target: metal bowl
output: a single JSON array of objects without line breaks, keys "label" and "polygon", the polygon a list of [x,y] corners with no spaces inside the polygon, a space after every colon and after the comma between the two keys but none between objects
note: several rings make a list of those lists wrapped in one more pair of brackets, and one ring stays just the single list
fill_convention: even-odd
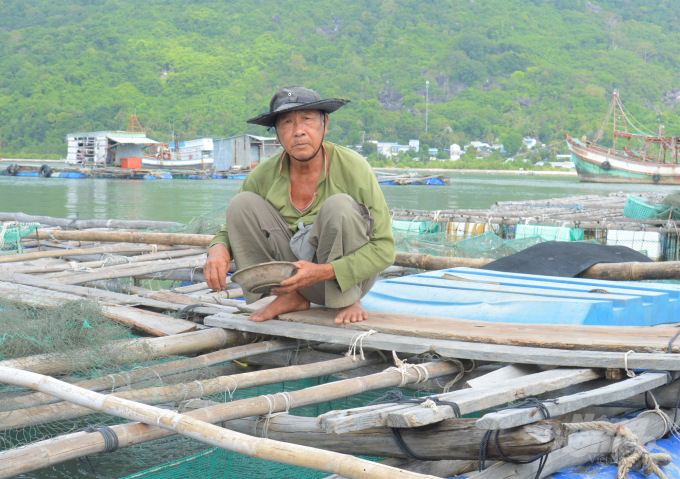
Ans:
[{"label": "metal bowl", "polygon": [[244,291],[255,294],[268,294],[272,288],[277,286],[283,281],[291,277],[297,272],[297,268],[293,263],[287,262],[270,262],[252,266],[238,271],[231,276],[231,281],[240,285]]}]

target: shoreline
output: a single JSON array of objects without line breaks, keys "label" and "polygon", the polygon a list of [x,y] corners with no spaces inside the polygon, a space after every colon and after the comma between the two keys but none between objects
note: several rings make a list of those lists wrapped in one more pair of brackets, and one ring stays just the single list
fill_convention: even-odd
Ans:
[{"label": "shoreline", "polygon": [[563,176],[578,177],[576,171],[541,171],[497,170],[456,169],[430,168],[373,168],[375,172],[396,173],[416,172],[421,173],[446,174],[500,174],[522,176]]}]

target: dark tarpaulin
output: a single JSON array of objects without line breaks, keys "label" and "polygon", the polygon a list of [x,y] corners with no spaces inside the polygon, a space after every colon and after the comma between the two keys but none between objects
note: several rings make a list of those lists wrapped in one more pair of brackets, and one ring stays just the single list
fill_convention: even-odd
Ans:
[{"label": "dark tarpaulin", "polygon": [[517,253],[500,259],[486,265],[481,268],[486,270],[561,277],[575,277],[593,265],[601,263],[648,262],[653,261],[645,255],[625,246],[609,246],[583,242],[566,242],[550,241],[535,245]]}]

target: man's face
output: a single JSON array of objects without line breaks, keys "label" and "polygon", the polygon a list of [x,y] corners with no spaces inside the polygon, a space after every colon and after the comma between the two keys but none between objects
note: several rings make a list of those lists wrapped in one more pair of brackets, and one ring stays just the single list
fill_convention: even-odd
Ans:
[{"label": "man's face", "polygon": [[286,152],[294,159],[300,161],[310,161],[315,155],[320,147],[323,137],[327,132],[328,114],[323,114],[318,110],[295,110],[278,116],[276,124],[276,131],[277,137]]}]

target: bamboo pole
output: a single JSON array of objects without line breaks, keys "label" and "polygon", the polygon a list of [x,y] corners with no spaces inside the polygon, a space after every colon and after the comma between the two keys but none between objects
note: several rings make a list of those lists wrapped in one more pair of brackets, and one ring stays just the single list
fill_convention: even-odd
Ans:
[{"label": "bamboo pole", "polygon": [[80,248],[46,251],[30,253],[26,253],[8,256],[0,256],[0,263],[17,262],[25,261],[43,258],[52,258],[80,256],[86,255],[99,254],[130,252],[143,252],[161,250],[168,250],[172,248],[165,246],[157,246],[122,244],[109,245],[92,248],[80,249]]},{"label": "bamboo pole", "polygon": [[[149,379],[160,378],[193,370],[212,366],[226,362],[277,351],[283,351],[293,349],[299,345],[299,341],[287,338],[276,340],[266,341],[223,349],[191,358],[168,362],[153,366],[108,375],[104,377],[77,382],[75,385],[92,391],[113,390],[118,387],[127,386]],[[41,392],[35,393],[14,398],[17,407],[26,408],[55,403],[58,399]]]},{"label": "bamboo pole", "polygon": [[[75,265],[78,269],[106,267],[112,266],[133,264],[165,259],[170,259],[196,255],[205,253],[205,249],[191,249],[171,250],[158,253],[152,253],[134,256],[120,256],[116,255],[99,261],[80,262]],[[29,274],[38,274],[45,273],[42,277],[47,278],[58,277],[73,274],[73,265],[68,263],[40,266],[30,266],[14,269],[14,272]]]},{"label": "bamboo pole", "polygon": [[[353,457],[303,446],[294,445],[250,436],[232,431],[204,422],[193,417],[115,397],[86,390],[43,375],[9,368],[0,368],[0,380],[13,385],[31,388],[97,411],[115,416],[156,426],[211,445],[249,456],[295,466],[316,469],[354,479],[416,479],[433,477],[412,473]],[[6,473],[11,464],[3,464],[2,475]],[[34,458],[33,463],[39,462],[42,458]]]},{"label": "bamboo pole", "polygon": [[[398,371],[386,371],[376,374],[339,381],[297,391],[250,398],[212,406],[211,413],[225,420],[285,411],[289,408],[296,408],[362,393],[368,391],[400,385],[402,381],[402,374]],[[170,386],[117,392],[110,395],[145,404],[159,404],[196,398],[278,382],[290,381],[285,374],[292,374],[294,378],[299,376],[299,372],[294,369],[287,371],[275,369],[217,378]],[[0,431],[4,431],[65,420],[70,420],[95,413],[92,409],[67,402],[16,410],[0,414]],[[423,363],[432,379],[457,371],[457,367],[445,362]],[[298,367],[315,377],[320,375],[315,372],[318,367],[318,362]],[[331,361],[343,367],[348,363],[355,363],[354,358],[343,358]],[[407,382],[416,382],[419,376],[412,372],[407,375]],[[372,362],[368,361],[369,366],[379,360],[372,355]]]},{"label": "bamboo pole", "polygon": [[124,305],[128,304],[149,306],[154,308],[176,310],[181,309],[187,305],[160,301],[152,299],[112,292],[110,291],[73,285],[66,285],[35,276],[0,270],[0,281],[39,288],[46,290],[59,292],[91,299],[96,298],[111,303]]},{"label": "bamboo pole", "polygon": [[[579,275],[583,278],[617,281],[629,281],[675,279],[680,279],[680,261],[669,261],[667,262],[656,262],[640,263],[636,262],[624,263],[600,263],[592,266]],[[424,254],[405,253],[397,252],[394,265],[429,270],[439,270],[458,267],[479,268],[496,260],[446,257],[435,256]]]},{"label": "bamboo pole", "polygon": [[179,245],[202,246],[207,247],[213,239],[214,235],[162,233],[127,232],[107,231],[62,231],[58,230],[47,233],[39,230],[39,239],[43,239],[54,238],[60,240],[73,240],[90,241],[152,244],[163,245]]},{"label": "bamboo pole", "polygon": [[95,281],[135,276],[143,274],[150,274],[182,268],[202,268],[206,260],[205,254],[186,258],[171,259],[163,261],[155,261],[145,265],[136,265],[128,267],[116,268],[118,267],[102,268],[93,272],[66,276],[54,279],[54,281],[63,284],[79,284],[91,281]]},{"label": "bamboo pole", "polygon": [[[141,354],[147,359],[154,359],[166,356],[193,354],[200,352],[210,351],[240,344],[249,340],[253,336],[234,331],[230,331],[219,328],[212,328],[204,330],[154,338],[143,338],[113,343],[108,346],[109,350],[125,352],[133,360]],[[0,367],[19,369],[45,374],[63,374],[75,371],[96,363],[101,352],[93,348],[67,352],[62,354],[44,354],[0,361]]]},{"label": "bamboo pole", "polygon": [[181,223],[160,221],[134,220],[116,220],[112,219],[106,220],[75,220],[45,216],[38,216],[28,215],[20,212],[14,213],[10,213],[0,212],[0,221],[14,221],[27,223],[37,223],[74,229],[103,228],[120,228],[143,229],[152,228],[165,229],[183,226]]}]

